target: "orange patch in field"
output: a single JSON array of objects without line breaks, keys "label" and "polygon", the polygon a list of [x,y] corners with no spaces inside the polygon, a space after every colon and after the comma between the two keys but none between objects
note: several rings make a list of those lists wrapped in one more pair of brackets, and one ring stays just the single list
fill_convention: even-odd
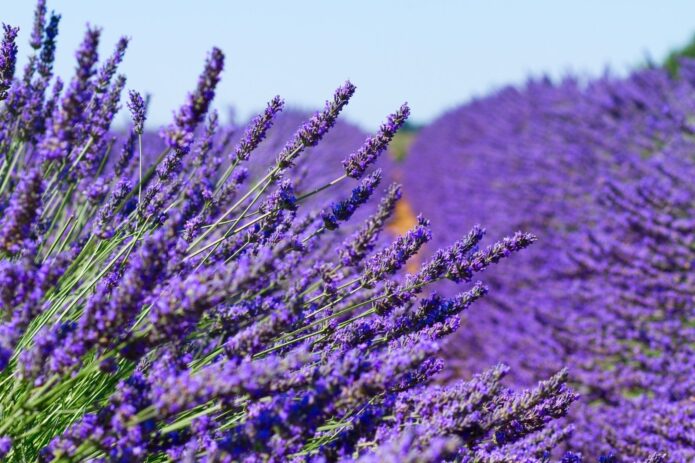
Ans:
[{"label": "orange patch in field", "polygon": [[[417,219],[411,206],[407,199],[401,198],[396,204],[392,221],[387,226],[388,231],[395,235],[402,235],[417,224]],[[411,273],[417,271],[419,263],[419,256],[415,255],[406,265],[406,270]]]},{"label": "orange patch in field", "polygon": [[399,235],[406,232],[417,224],[416,216],[410,204],[407,199],[401,198],[396,204],[392,221],[388,225],[388,230],[393,233]]}]

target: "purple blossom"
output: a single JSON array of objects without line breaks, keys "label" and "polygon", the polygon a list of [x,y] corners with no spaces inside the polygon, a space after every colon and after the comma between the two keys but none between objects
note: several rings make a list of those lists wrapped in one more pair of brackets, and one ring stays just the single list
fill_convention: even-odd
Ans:
[{"label": "purple blossom", "polygon": [[12,446],[12,440],[10,437],[6,436],[2,436],[1,438],[0,436],[0,458],[5,458],[10,451]]},{"label": "purple blossom", "polygon": [[375,172],[362,181],[360,185],[353,189],[350,197],[333,204],[326,210],[322,211],[321,215],[324,226],[327,230],[332,230],[338,227],[338,223],[346,221],[350,219],[358,207],[363,204],[369,199],[381,180],[382,174],[381,170],[376,170]]},{"label": "purple blossom", "polygon": [[338,115],[347,104],[357,88],[351,82],[346,81],[344,85],[338,88],[335,92],[332,101],[326,101],[324,110],[316,113],[306,122],[302,126],[294,135],[292,139],[288,142],[278,156],[277,163],[280,168],[286,168],[291,166],[296,158],[303,149],[307,147],[315,146],[331,128],[335,125]]},{"label": "purple blossom", "polygon": [[364,173],[367,167],[373,163],[378,157],[386,149],[396,133],[405,122],[411,112],[406,102],[396,112],[390,115],[385,123],[382,124],[376,136],[367,138],[364,144],[360,149],[343,160],[343,165],[348,176],[354,178],[360,178]]},{"label": "purple blossom", "polygon": [[16,61],[16,57],[18,50],[17,46],[15,42],[19,28],[3,24],[3,29],[4,33],[2,41],[0,44],[0,101],[4,100],[7,96],[7,92],[11,86],[15,71]]},{"label": "purple blossom", "polygon": [[224,65],[224,55],[220,49],[213,48],[206,61],[204,70],[200,77],[195,91],[189,94],[185,103],[174,116],[174,122],[164,133],[164,137],[168,145],[177,152],[187,153],[192,143],[195,129],[203,119],[215,94],[215,89],[219,81]]},{"label": "purple blossom", "polygon": [[368,259],[365,265],[366,269],[361,278],[362,284],[366,286],[371,285],[386,275],[391,274],[400,269],[407,261],[407,260],[415,255],[423,245],[431,239],[431,233],[429,229],[430,221],[419,215],[417,225],[402,236],[397,238],[393,243],[373,256]]},{"label": "purple blossom", "polygon": [[362,260],[366,254],[373,250],[376,241],[386,222],[392,215],[397,202],[401,197],[401,186],[393,183],[387,190],[385,195],[380,202],[376,213],[369,218],[357,232],[342,244],[338,252],[344,266],[353,266]]},{"label": "purple blossom", "polygon": [[38,170],[32,170],[25,173],[13,193],[0,225],[0,250],[6,253],[13,254],[19,253],[22,249],[25,241],[31,239],[31,232],[36,223],[40,209],[43,190],[43,180]]},{"label": "purple blossom", "polygon": [[45,29],[43,41],[41,46],[40,57],[38,65],[38,69],[39,73],[43,78],[48,79],[52,74],[53,65],[55,58],[56,42],[56,38],[58,34],[58,28],[61,16],[52,12],[50,16],[48,24]]},{"label": "purple blossom", "polygon": [[133,121],[133,130],[137,135],[142,135],[144,128],[144,124],[146,117],[146,108],[145,101],[139,93],[133,90],[129,91],[129,100],[127,104],[129,110]]},{"label": "purple blossom", "polygon": [[85,37],[76,54],[77,66],[75,74],[60,103],[56,105],[47,123],[47,131],[42,140],[40,146],[43,156],[48,161],[60,159],[65,159],[69,154],[81,135],[80,130],[85,124],[85,108],[92,96],[92,84],[91,80],[95,73],[95,68],[98,58],[97,50],[101,33],[101,29],[88,27]]},{"label": "purple blossom", "polygon": [[34,21],[31,35],[30,40],[30,45],[33,49],[37,50],[41,47],[45,24],[46,8],[46,4],[45,0],[38,0],[36,6],[34,14]]},{"label": "purple blossom", "polygon": [[112,79],[116,73],[117,69],[123,58],[129,42],[129,39],[125,37],[121,37],[118,41],[113,54],[105,61],[96,74],[95,86],[94,91],[97,93],[102,93],[106,92]]},{"label": "purple blossom", "polygon": [[265,111],[251,120],[247,129],[241,139],[238,143],[234,151],[234,159],[238,161],[244,161],[248,160],[250,154],[265,138],[267,131],[272,127],[274,117],[284,108],[284,102],[279,96],[275,96],[268,104]]}]

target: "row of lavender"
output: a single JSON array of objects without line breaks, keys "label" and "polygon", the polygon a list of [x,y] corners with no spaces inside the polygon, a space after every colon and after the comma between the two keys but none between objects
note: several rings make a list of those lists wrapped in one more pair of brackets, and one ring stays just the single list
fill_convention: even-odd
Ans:
[{"label": "row of lavender", "polygon": [[607,76],[584,84],[570,78],[557,82],[534,80],[522,88],[506,88],[446,114],[420,133],[404,166],[407,199],[419,210],[432,211],[435,236],[432,249],[452,238],[456,231],[482,222],[492,232],[520,228],[536,232],[539,242],[509,265],[498,268],[488,274],[492,289],[447,347],[451,376],[465,376],[494,360],[512,365],[511,384],[526,385],[561,367],[568,366],[571,380],[580,398],[566,422],[574,427],[568,446],[586,457],[613,451],[620,461],[643,461],[655,452],[669,453],[668,462],[695,461],[695,199],[695,63],[685,61],[677,78],[660,69],[642,69],[625,78]]},{"label": "row of lavender", "polygon": [[[377,461],[546,462],[558,458],[571,463],[580,457],[558,448],[568,429],[558,421],[576,399],[561,368],[529,388],[512,389],[502,384],[509,367],[487,365],[477,374],[443,387],[430,382],[445,366],[439,356],[440,342],[459,328],[460,313],[487,293],[485,285],[471,281],[484,269],[531,244],[536,237],[520,232],[484,248],[482,230],[463,231],[407,276],[401,270],[432,237],[430,222],[421,216],[411,230],[396,239],[381,233],[402,193],[400,185],[381,186],[386,175],[374,165],[409,114],[406,104],[389,116],[376,135],[368,138],[336,120],[356,89],[349,81],[339,88],[323,109],[299,124],[294,116],[280,117],[284,104],[278,96],[238,134],[220,126],[210,106],[224,67],[224,53],[212,48],[196,87],[157,140],[147,136],[147,99],[132,89],[126,97],[133,124],[127,137],[112,137],[111,126],[127,82],[117,71],[129,41],[120,39],[114,52],[99,62],[100,29],[89,27],[77,53],[75,75],[65,84],[52,73],[60,18],[40,0],[28,38],[32,51],[23,72],[16,72],[18,29],[4,25],[0,57],[0,455],[4,461],[148,461]],[[444,279],[464,286],[451,298],[428,292],[430,285]]]}]

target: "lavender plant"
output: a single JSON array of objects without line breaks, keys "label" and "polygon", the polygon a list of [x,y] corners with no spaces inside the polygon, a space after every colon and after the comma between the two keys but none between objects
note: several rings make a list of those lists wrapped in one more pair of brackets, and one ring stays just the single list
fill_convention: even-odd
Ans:
[{"label": "lavender plant", "polygon": [[[160,153],[143,152],[155,144],[145,143],[147,99],[131,90],[128,103],[134,123],[126,137],[112,137],[111,125],[127,81],[117,72],[128,42],[120,39],[110,57],[99,63],[100,29],[89,28],[78,51],[75,75],[65,86],[51,75],[59,17],[52,13],[47,23],[45,1],[39,0],[30,41],[33,51],[22,78],[14,78],[17,30],[6,26],[0,60],[4,101],[0,109],[0,305],[0,455],[7,461],[376,461],[508,461],[545,462],[568,430],[554,423],[575,399],[564,369],[527,390],[512,390],[501,383],[509,368],[500,365],[444,388],[429,381],[444,365],[438,356],[440,341],[459,327],[461,313],[488,291],[482,283],[472,283],[479,272],[536,240],[521,232],[484,248],[479,227],[442,249],[413,273],[402,275],[403,266],[431,239],[430,222],[423,217],[404,235],[391,240],[382,232],[402,192],[397,184],[382,189],[383,173],[372,166],[410,111],[405,104],[387,119],[379,131],[347,154],[332,181],[306,188],[294,169],[334,126],[356,89],[348,81],[280,147],[264,169],[253,169],[256,150],[270,133],[284,102],[276,96],[234,143],[210,106],[225,64],[223,51],[212,48],[196,87],[161,134],[165,142]],[[429,284],[448,279],[466,285],[455,298],[427,293]],[[384,190],[375,211],[354,227],[351,220]],[[325,195],[348,184],[349,194]],[[310,172],[322,160],[305,159]]]}]

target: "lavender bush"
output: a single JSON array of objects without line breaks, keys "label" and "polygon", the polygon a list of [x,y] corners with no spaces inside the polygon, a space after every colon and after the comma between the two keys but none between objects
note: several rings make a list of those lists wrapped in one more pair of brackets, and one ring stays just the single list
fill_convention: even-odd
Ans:
[{"label": "lavender bush", "polygon": [[[211,49],[196,87],[162,132],[161,152],[151,152],[160,143],[147,138],[147,98],[133,90],[124,98],[133,120],[129,135],[114,138],[110,127],[126,88],[126,78],[117,72],[129,41],[121,39],[107,59],[99,61],[100,29],[89,27],[77,53],[75,75],[65,83],[52,73],[59,19],[39,0],[30,40],[32,53],[22,75],[15,77],[18,31],[5,25],[0,55],[0,305],[0,454],[7,461],[378,461],[545,462],[569,430],[556,423],[575,399],[563,369],[529,389],[512,390],[501,383],[509,368],[499,365],[445,387],[430,383],[443,364],[438,356],[440,341],[459,327],[459,315],[488,291],[473,279],[484,269],[535,241],[534,236],[521,232],[482,248],[483,231],[476,227],[440,249],[414,273],[403,275],[404,265],[431,239],[430,222],[421,216],[409,232],[392,240],[381,233],[402,193],[398,185],[382,187],[383,173],[372,166],[409,114],[406,104],[389,116],[378,133],[344,156],[330,181],[307,186],[295,168],[301,161],[310,174],[323,161],[310,149],[322,142],[356,89],[349,81],[340,87],[322,110],[307,119],[261,168],[254,155],[285,105],[278,96],[234,139],[209,109],[226,60],[220,49]],[[465,286],[452,298],[426,292],[430,284],[446,279]],[[351,225],[358,209],[371,210],[358,225]],[[562,461],[576,461],[576,455],[566,454]]]},{"label": "lavender bush", "polygon": [[660,459],[681,463],[695,459],[692,402],[692,373],[695,317],[691,271],[693,259],[692,182],[694,95],[692,62],[683,62],[677,79],[660,69],[644,69],[620,80],[609,76],[583,84],[568,78],[556,84],[548,80],[530,81],[523,89],[508,88],[449,113],[421,132],[405,165],[406,195],[416,208],[436,211],[438,240],[452,238],[449,231],[481,221],[494,231],[510,227],[529,228],[538,234],[540,245],[519,256],[514,265],[496,269],[489,277],[492,293],[480,303],[481,309],[447,346],[451,377],[465,376],[488,362],[503,361],[512,366],[511,384],[530,384],[556,368],[567,366],[581,400],[573,409],[569,421],[575,428],[569,440],[570,449],[591,458],[612,453],[616,461],[627,462]]},{"label": "lavender bush", "polygon": [[[576,309],[569,312],[564,322],[549,316],[555,342],[563,348],[564,363],[574,365],[575,376],[584,386],[584,397],[594,406],[577,408],[576,412],[582,431],[575,436],[573,444],[593,453],[600,452],[611,446],[627,458],[639,460],[655,452],[666,452],[672,461],[687,461],[695,459],[695,409],[692,398],[695,394],[695,383],[692,373],[695,360],[695,313],[693,309],[694,291],[691,267],[695,258],[693,235],[693,201],[695,193],[691,180],[695,167],[683,153],[692,152],[694,147],[689,140],[686,144],[674,142],[675,157],[661,153],[642,165],[636,180],[619,183],[607,182],[598,200],[606,212],[603,220],[593,228],[579,232],[563,274],[553,283],[557,290],[567,288]],[[569,325],[574,328],[571,336],[567,337]]]}]

